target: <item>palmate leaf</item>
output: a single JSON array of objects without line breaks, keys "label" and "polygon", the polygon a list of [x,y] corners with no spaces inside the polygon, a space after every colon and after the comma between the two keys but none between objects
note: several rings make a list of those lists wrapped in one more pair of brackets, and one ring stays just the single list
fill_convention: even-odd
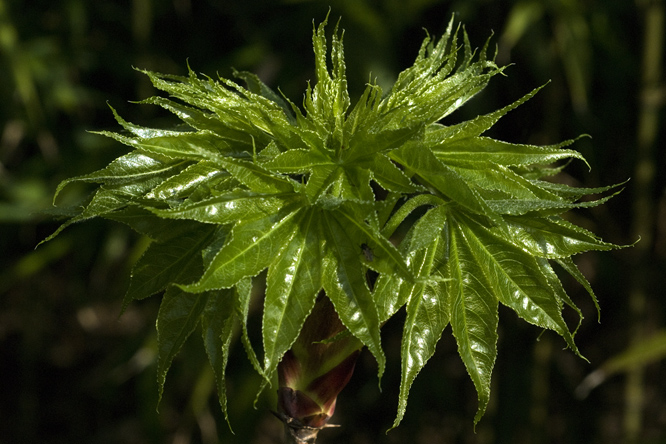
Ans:
[{"label": "palmate leaf", "polygon": [[[541,87],[498,110],[448,127],[437,122],[462,106],[504,69],[487,56],[487,46],[474,52],[466,34],[450,23],[442,39],[426,37],[412,66],[404,70],[386,94],[371,80],[355,105],[348,95],[342,36],[336,27],[328,43],[325,21],[313,29],[316,83],[307,85],[303,108],[272,90],[253,73],[233,72],[248,88],[228,79],[199,76],[188,66],[186,77],[142,71],[168,97],[155,97],[139,102],[163,107],[183,121],[177,130],[145,127],[125,121],[112,109],[123,133],[99,132],[132,148],[102,170],[62,181],[55,196],[69,183],[81,182],[97,186],[86,203],[47,240],[72,224],[99,216],[124,223],[153,241],[134,267],[124,304],[163,292],[158,318],[158,381],[160,396],[173,359],[194,330],[200,327],[206,352],[214,372],[220,406],[228,419],[225,383],[230,347],[238,337],[260,378],[260,391],[270,384],[281,365],[294,360],[293,346],[307,360],[309,334],[318,337],[316,313],[329,313],[318,305],[325,294],[338,316],[320,323],[344,330],[315,343],[320,351],[337,344],[330,362],[320,362],[321,371],[331,371],[366,346],[377,361],[379,379],[387,365],[380,334],[382,325],[404,307],[406,314],[401,345],[402,372],[395,428],[405,415],[410,389],[449,324],[459,353],[478,394],[477,423],[490,400],[491,375],[497,353],[498,305],[505,305],[530,324],[557,332],[576,354],[580,354],[561,312],[566,306],[583,315],[565,291],[550,261],[578,280],[597,304],[592,288],[571,257],[589,250],[604,251],[620,248],[565,220],[563,212],[604,204],[620,185],[580,189],[543,180],[584,156],[569,147],[575,140],[546,146],[524,145],[495,140],[484,135],[501,117],[533,97]],[[250,330],[251,298],[263,296],[261,351]],[[338,393],[341,387],[315,387],[310,394]],[[336,399],[318,399],[330,414]],[[324,357],[323,352],[306,364],[307,370]],[[304,381],[313,381],[320,375],[304,375]],[[595,201],[582,198],[599,193]]]},{"label": "palmate leaf", "polygon": [[534,257],[486,228],[481,224],[464,215],[456,214],[454,219],[450,222],[455,228],[457,236],[460,236],[463,248],[470,251],[471,260],[481,268],[488,287],[501,303],[511,308],[523,319],[540,327],[551,329],[559,333],[573,350],[578,353],[572,337],[562,317],[561,311],[562,307],[559,299],[553,297],[553,291],[548,284],[547,280]]}]

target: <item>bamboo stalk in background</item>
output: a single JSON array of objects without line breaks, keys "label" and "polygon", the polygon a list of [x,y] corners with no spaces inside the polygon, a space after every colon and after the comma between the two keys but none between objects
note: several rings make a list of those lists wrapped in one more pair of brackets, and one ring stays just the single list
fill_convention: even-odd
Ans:
[{"label": "bamboo stalk in background", "polygon": [[[655,206],[653,196],[654,179],[656,171],[655,158],[655,142],[659,128],[659,110],[663,103],[663,94],[660,86],[662,66],[664,14],[664,5],[662,0],[644,0],[638,4],[642,9],[644,20],[644,46],[636,148],[636,162],[633,177],[634,198],[632,236],[633,240],[640,236],[641,242],[635,245],[632,275],[632,285],[629,303],[633,326],[632,341],[635,345],[642,340],[648,332],[646,324],[648,298],[646,285],[653,247],[653,235],[655,220]],[[625,443],[632,444],[639,442],[642,423],[644,396],[643,367],[639,366],[629,371],[625,389],[625,410],[624,423]]]}]

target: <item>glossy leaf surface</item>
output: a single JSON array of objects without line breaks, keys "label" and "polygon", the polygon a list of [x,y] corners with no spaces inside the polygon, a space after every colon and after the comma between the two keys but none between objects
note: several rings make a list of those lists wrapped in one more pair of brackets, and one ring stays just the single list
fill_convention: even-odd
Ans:
[{"label": "glossy leaf surface", "polygon": [[[266,386],[289,350],[298,343],[301,356],[309,345],[297,342],[320,293],[329,299],[344,329],[325,344],[352,337],[342,349],[350,356],[366,346],[378,362],[378,377],[384,372],[386,361],[380,334],[382,325],[403,307],[406,313],[401,346],[402,374],[395,427],[405,415],[410,388],[449,325],[461,358],[478,393],[478,422],[489,402],[492,371],[497,353],[498,305],[505,305],[530,324],[557,332],[577,355],[574,334],[561,317],[564,305],[579,313],[551,266],[552,260],[584,286],[596,303],[593,291],[571,257],[586,251],[618,248],[561,217],[567,210],[604,204],[612,187],[577,188],[542,180],[564,168],[556,162],[585,159],[566,142],[548,146],[519,145],[483,136],[501,117],[536,94],[540,87],[499,110],[449,127],[438,122],[469,100],[503,69],[486,56],[486,48],[474,52],[465,33],[450,25],[442,39],[425,38],[413,65],[402,72],[386,94],[371,82],[355,104],[348,95],[342,36],[335,28],[329,47],[324,22],[313,30],[316,83],[307,86],[303,110],[249,73],[234,73],[248,88],[229,79],[200,76],[190,69],[185,77],[143,71],[157,88],[168,95],[142,101],[166,109],[183,121],[178,130],[149,128],[127,122],[113,111],[123,133],[101,132],[132,149],[100,171],[63,181],[56,193],[73,181],[97,186],[88,202],[50,238],[68,225],[98,216],[122,222],[154,240],[134,267],[126,304],[164,291],[158,318],[158,381],[161,393],[169,366],[187,338],[199,326],[215,377],[221,407],[226,416],[226,369],[235,328],[249,358]],[[250,341],[250,307],[263,271],[266,277],[261,318],[261,349]],[[321,362],[324,371],[346,360],[335,353],[335,362]],[[580,200],[589,194],[603,194],[594,200]]]}]

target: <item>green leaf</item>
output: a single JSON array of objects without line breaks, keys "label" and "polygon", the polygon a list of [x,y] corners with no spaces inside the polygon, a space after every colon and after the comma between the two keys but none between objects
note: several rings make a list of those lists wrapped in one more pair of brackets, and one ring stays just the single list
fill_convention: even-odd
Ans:
[{"label": "green leaf", "polygon": [[159,242],[152,243],[133,267],[131,276],[130,285],[123,302],[123,312],[132,301],[142,299],[153,295],[165,289],[171,283],[187,284],[197,280],[201,276],[203,269],[201,251],[211,240],[215,227],[200,225],[195,230],[181,234],[170,242],[163,243]]},{"label": "green leaf", "polygon": [[274,372],[280,359],[296,340],[307,317],[314,305],[316,296],[322,287],[321,278],[321,243],[318,225],[320,222],[315,211],[311,210],[303,212],[296,228],[290,235],[286,245],[275,262],[268,269],[267,284],[262,326],[264,350],[264,373],[269,376]]},{"label": "green leaf", "polygon": [[436,144],[456,140],[479,136],[493,126],[502,117],[510,111],[521,105],[534,96],[540,90],[545,86],[540,86],[513,103],[491,113],[484,115],[477,116],[476,118],[450,126],[437,125],[429,128],[437,128],[436,130],[428,132],[426,136],[427,143]]},{"label": "green leaf", "polygon": [[[447,215],[447,208],[445,204],[436,206],[429,210],[414,223],[399,246],[399,251],[405,258],[410,270],[411,279],[404,279],[394,273],[381,273],[376,283],[373,294],[377,305],[381,323],[385,322],[407,302],[416,288],[423,285],[432,285],[439,288],[441,297],[446,297],[445,289],[438,287],[443,280],[441,273],[434,265],[434,261],[446,262],[442,248],[441,238]],[[419,195],[407,202],[398,212],[408,206],[409,203],[427,195]],[[431,257],[425,263],[426,256]],[[437,256],[432,256],[436,252]]]},{"label": "green leaf", "polygon": [[247,355],[254,369],[268,381],[268,377],[263,372],[260,364],[250,340],[247,326],[247,322],[249,314],[249,310],[251,299],[253,295],[253,287],[251,278],[243,278],[235,286],[236,295],[235,302],[235,310],[241,325],[241,341],[245,349]]},{"label": "green leaf", "polygon": [[370,185],[371,176],[369,170],[362,168],[348,167],[340,168],[340,173],[332,184],[330,190],[332,195],[348,201],[353,201],[370,202],[374,200],[374,193]]},{"label": "green leaf", "polygon": [[362,95],[352,110],[347,117],[345,123],[345,134],[354,135],[361,127],[366,131],[377,129],[381,131],[382,127],[374,118],[381,100],[382,94],[382,88],[375,83],[368,82]]},{"label": "green leaf", "polygon": [[492,76],[501,73],[502,69],[486,59],[486,47],[481,50],[477,61],[473,62],[470,44],[465,33],[465,59],[453,74],[457,59],[457,32],[452,33],[452,20],[446,32],[437,43],[433,45],[429,36],[424,40],[414,65],[400,73],[398,79],[387,96],[378,107],[378,112],[386,113],[385,122],[386,127],[411,126],[416,123],[432,124],[448,115],[460,107],[486,86]]},{"label": "green leaf", "polygon": [[343,169],[335,165],[324,165],[312,171],[305,188],[305,192],[311,202],[315,202],[337,181],[343,173]]},{"label": "green leaf", "polygon": [[193,284],[180,286],[184,290],[190,292],[199,292],[216,289],[229,288],[234,285],[242,278],[255,276],[275,260],[284,245],[289,233],[296,229],[297,212],[280,212],[263,218],[240,222],[233,227],[231,234],[231,238],[217,253],[199,281]]},{"label": "green leaf", "polygon": [[185,132],[150,130],[151,134],[156,132],[160,135],[149,137],[138,137],[134,138],[106,131],[95,133],[106,136],[131,147],[149,154],[163,156],[172,159],[180,159],[193,161],[208,160],[219,160],[221,156],[230,151],[228,143],[213,133],[207,132]]},{"label": "green leaf", "polygon": [[429,277],[438,265],[438,258],[442,253],[437,251],[441,246],[442,240],[438,236],[428,247],[418,250],[410,263],[419,279],[415,284],[402,286],[401,290],[408,288],[407,305],[407,315],[404,325],[401,348],[401,355],[402,371],[397,415],[392,427],[397,427],[404,416],[406,409],[409,391],[415,378],[435,352],[435,348],[445,327],[449,324],[450,318],[446,291],[442,282],[436,282],[429,281]]},{"label": "green leaf", "polygon": [[401,290],[406,282],[397,275],[383,273],[379,275],[373,287],[373,299],[377,308],[380,325],[382,325],[396,313],[407,301],[408,294]]},{"label": "green leaf", "polygon": [[341,38],[337,34],[337,25],[333,31],[331,47],[331,56],[332,68],[330,74],[327,65],[326,55],[327,45],[325,34],[325,27],[328,23],[326,18],[313,33],[313,44],[315,55],[315,70],[317,82],[310,94],[306,95],[305,106],[309,116],[315,121],[325,125],[320,129],[329,131],[338,144],[343,142],[343,128],[346,111],[350,104],[350,100],[347,90],[347,84],[344,59],[344,52]]},{"label": "green leaf", "polygon": [[210,224],[225,224],[234,223],[240,220],[252,220],[257,218],[266,217],[274,214],[295,198],[293,195],[280,195],[260,193],[242,190],[235,191],[196,202],[188,202],[171,209],[149,208],[153,213],[162,218],[175,219],[187,219]]},{"label": "green leaf", "polygon": [[[256,74],[244,71],[238,71],[234,70],[233,72],[234,76],[245,81],[250,91],[276,103],[283,109],[287,117],[292,117],[292,110],[288,103],[285,100],[285,99],[276,93],[265,84],[261,80]],[[291,123],[295,123],[295,119],[290,119]]]},{"label": "green leaf", "polygon": [[504,305],[512,309],[522,318],[529,323],[555,331],[564,338],[568,346],[577,354],[579,353],[572,336],[561,315],[562,303],[549,284],[547,278],[536,259],[523,249],[519,248],[474,220],[457,212],[456,217],[450,220],[458,236],[465,241],[465,246],[470,252],[470,256],[481,270],[482,274],[475,277],[484,276],[488,290]]},{"label": "green leaf", "polygon": [[179,173],[170,177],[148,193],[146,198],[164,201],[168,201],[183,198],[189,196],[198,187],[219,181],[222,178],[229,178],[228,172],[220,169],[219,165],[214,162],[208,161],[202,161],[191,165],[186,168]]},{"label": "green leaf", "polygon": [[551,259],[564,258],[590,250],[604,251],[619,248],[615,245],[601,241],[596,235],[557,216],[543,217],[532,217],[506,216],[506,220],[513,237],[518,245],[528,250],[531,254]]},{"label": "green leaf", "polygon": [[[441,39],[426,37],[412,66],[402,71],[386,95],[372,78],[353,108],[348,93],[342,34],[335,26],[328,46],[324,21],[313,29],[316,84],[308,84],[302,108],[271,90],[254,74],[233,71],[248,87],[227,79],[196,75],[189,66],[186,77],[142,71],[167,97],[155,97],[139,102],[164,108],[180,119],[179,130],[150,128],[129,123],[111,109],[123,133],[99,132],[132,148],[100,171],[62,181],[55,194],[72,182],[98,184],[90,199],[46,241],[71,224],[96,217],[119,221],[154,240],[135,265],[124,304],[166,290],[158,316],[158,380],[160,395],[172,360],[200,320],[205,348],[214,371],[220,405],[228,421],[225,375],[235,328],[240,325],[240,340],[255,370],[261,375],[260,392],[267,386],[285,355],[304,362],[311,377],[319,377],[357,352],[362,343],[376,357],[380,380],[386,364],[379,328],[404,306],[406,315],[401,345],[401,385],[394,428],[404,416],[413,380],[433,354],[444,329],[450,322],[460,356],[476,388],[479,402],[476,423],[489,403],[491,374],[497,352],[498,304],[506,305],[529,323],[557,332],[577,355],[572,333],[561,315],[566,305],[582,316],[548,261],[555,261],[587,290],[597,305],[592,289],[570,257],[583,251],[619,248],[558,216],[566,211],[600,205],[613,195],[590,201],[584,196],[609,192],[620,186],[577,188],[541,180],[559,172],[573,159],[585,160],[579,152],[568,148],[572,140],[549,146],[511,144],[483,136],[500,118],[535,95],[539,88],[497,111],[449,127],[438,123],[484,88],[491,78],[504,70],[487,57],[488,42],[480,51],[472,50],[467,34],[451,21]],[[248,322],[252,298],[263,298],[261,362],[249,338],[256,338]],[[310,314],[336,318],[331,335],[318,335],[319,320]],[[330,351],[333,359],[323,366],[311,348]],[[265,295],[253,278],[267,269]]]},{"label": "green leaf", "polygon": [[234,146],[238,149],[237,154],[239,155],[244,152],[250,152],[252,148],[252,138],[248,137],[247,133],[235,129],[226,121],[222,120],[214,113],[204,111],[197,107],[188,106],[168,99],[163,97],[150,97],[137,103],[142,104],[150,104],[159,106],[171,112],[192,128],[201,132],[207,132],[215,134],[228,141],[232,142]]},{"label": "green leaf", "polygon": [[348,149],[342,150],[342,159],[347,163],[357,162],[369,159],[373,159],[376,154],[384,153],[402,146],[408,141],[413,140],[419,136],[424,126],[421,124],[410,127],[403,127],[395,129],[385,130],[375,130],[364,128],[359,129],[350,139]]},{"label": "green leaf", "polygon": [[447,203],[439,197],[429,194],[419,194],[409,199],[401,206],[397,209],[382,229],[382,234],[387,237],[391,237],[401,223],[403,223],[408,216],[418,208],[422,206],[436,206]]},{"label": "green leaf", "polygon": [[73,224],[98,217],[103,217],[113,212],[123,209],[129,204],[142,200],[144,194],[162,180],[159,176],[157,177],[148,177],[139,182],[129,184],[100,186],[94,194],[89,203],[75,216],[64,223],[52,234],[38,244],[39,245],[54,238],[67,227]]},{"label": "green leaf", "polygon": [[416,251],[425,248],[429,248],[438,242],[438,238],[441,234],[446,222],[448,215],[448,205],[439,205],[429,210],[412,225],[412,229],[408,236],[408,252]]},{"label": "green leaf", "polygon": [[538,213],[545,216],[564,213],[568,210],[576,208],[585,208],[594,207],[603,204],[616,194],[592,201],[573,203],[543,199],[504,199],[490,200],[486,201],[489,208],[500,214],[511,215],[525,215],[529,213]]},{"label": "green leaf", "polygon": [[168,93],[173,97],[191,105],[213,112],[218,120],[224,123],[225,130],[217,131],[222,138],[233,141],[234,144],[243,143],[245,151],[251,144],[253,138],[261,144],[266,143],[273,132],[289,125],[287,117],[281,107],[273,101],[245,89],[230,80],[222,78],[217,82],[209,78],[202,80],[190,69],[188,77],[165,75],[148,71],[140,70],[148,76],[155,87]]},{"label": "green leaf", "polygon": [[158,314],[156,327],[158,340],[157,377],[159,390],[159,396],[161,400],[167,373],[175,356],[199,323],[200,317],[206,306],[208,298],[208,293],[193,294],[184,292],[177,287],[171,286],[167,290],[162,300]]},{"label": "green leaf", "polygon": [[339,226],[345,227],[347,237],[353,244],[358,245],[360,251],[361,244],[366,244],[373,250],[373,261],[365,264],[379,272],[396,273],[402,277],[408,279],[412,277],[411,273],[404,259],[400,253],[391,242],[378,231],[369,224],[365,222],[363,217],[359,217],[359,212],[353,210],[358,207],[351,205],[345,205],[337,210],[331,212],[330,216],[336,219]]},{"label": "green leaf", "polygon": [[135,231],[154,240],[162,242],[177,238],[187,232],[195,230],[199,223],[191,220],[182,220],[176,221],[162,218],[143,208],[134,205],[130,205],[119,210],[103,214],[104,218],[126,224]]},{"label": "green leaf", "polygon": [[561,198],[572,202],[577,200],[584,196],[594,194],[600,194],[616,188],[627,183],[629,181],[620,182],[620,183],[604,187],[589,188],[581,187],[573,187],[563,184],[545,181],[539,181],[538,186],[543,189],[547,190],[561,197]]},{"label": "green leaf", "polygon": [[294,186],[289,179],[274,174],[255,163],[239,159],[234,159],[228,158],[219,161],[226,169],[232,175],[251,190],[260,193],[265,193],[294,192]]},{"label": "green leaf", "polygon": [[535,181],[540,187],[545,189],[547,184],[551,182],[542,181],[541,179],[555,176],[561,172],[569,165],[570,161],[568,161],[556,166],[548,165],[523,165],[511,167],[511,169],[525,179]]},{"label": "green leaf", "polygon": [[410,147],[391,152],[391,158],[398,162],[411,172],[418,175],[419,179],[431,186],[438,192],[475,213],[488,216],[494,220],[498,220],[495,211],[456,173],[450,168],[439,161],[430,150],[420,145]]},{"label": "green leaf", "polygon": [[407,176],[386,156],[380,154],[374,156],[367,168],[371,171],[373,179],[386,190],[401,193],[412,193],[422,189],[411,182]]},{"label": "green leaf", "polygon": [[368,287],[357,247],[348,237],[344,228],[335,218],[322,218],[322,224],[326,243],[325,256],[323,262],[323,286],[342,322],[349,331],[366,346],[374,356],[378,364],[378,375],[380,379],[384,371],[386,359],[381,344],[378,312]]},{"label": "green leaf", "polygon": [[478,162],[491,162],[495,164],[511,166],[522,165],[549,164],[562,159],[575,158],[585,161],[582,155],[576,151],[562,149],[562,147],[572,144],[574,140],[569,140],[553,146],[540,146],[515,144],[499,141],[484,136],[451,141],[433,145],[432,149],[438,159],[445,163],[453,163],[457,161]]},{"label": "green leaf", "polygon": [[[574,303],[566,292],[559,278],[553,269],[549,261],[544,258],[536,258],[537,263],[544,276],[548,281],[551,288],[553,289],[555,297],[560,301],[564,303],[575,311],[579,318],[578,324],[571,336],[575,336],[578,329],[582,323],[584,317],[582,312]],[[597,310],[600,310],[595,297],[592,298],[597,306]]]},{"label": "green leaf", "polygon": [[210,292],[205,308],[201,315],[202,335],[205,348],[209,361],[214,373],[220,406],[231,429],[228,413],[226,390],[226,368],[228,362],[235,321],[235,313],[233,308],[235,300],[234,290],[230,289]]},{"label": "green leaf", "polygon": [[121,185],[142,182],[155,177],[162,177],[166,174],[172,174],[174,170],[187,166],[186,162],[179,160],[148,156],[145,154],[137,152],[133,152],[116,159],[105,168],[93,173],[64,180],[58,186],[54,197],[54,201],[65,186],[74,182],[84,182],[101,183],[111,185]]},{"label": "green leaf", "polygon": [[510,270],[505,270],[500,263],[493,269],[495,258],[486,252],[466,223],[459,223],[456,218],[449,216],[447,236],[450,242],[449,247],[447,269],[447,283],[452,330],[458,345],[458,351],[475,386],[478,394],[478,408],[474,423],[479,421],[485,411],[489,400],[491,376],[497,352],[498,298],[494,290],[494,285],[507,287],[506,282],[496,282],[497,277],[504,274],[506,280],[520,279]]},{"label": "green leaf", "polygon": [[599,323],[600,321],[600,307],[596,296],[590,284],[583,274],[580,271],[576,265],[571,257],[556,259],[556,261],[559,265],[579,282],[586,290],[590,296],[597,310],[598,318]]},{"label": "green leaf", "polygon": [[264,167],[272,171],[290,174],[302,174],[319,169],[323,166],[328,167],[333,165],[331,159],[319,152],[314,150],[298,149],[291,149],[276,156],[269,161],[263,164]]}]

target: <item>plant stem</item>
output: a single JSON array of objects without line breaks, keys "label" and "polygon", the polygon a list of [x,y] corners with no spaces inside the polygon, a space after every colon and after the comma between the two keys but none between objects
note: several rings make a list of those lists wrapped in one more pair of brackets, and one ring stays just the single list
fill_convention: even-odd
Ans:
[{"label": "plant stem", "polygon": [[338,425],[331,425],[327,424],[320,427],[312,427],[296,425],[294,419],[282,417],[280,418],[283,422],[285,430],[285,444],[316,444],[316,440],[320,431],[325,428],[338,427]]},{"label": "plant stem", "polygon": [[314,444],[320,429],[337,426],[327,424],[335,409],[337,396],[351,378],[362,344],[345,329],[328,297],[322,291],[297,340],[283,358],[278,366],[278,399],[276,416],[284,423],[285,428],[286,442],[290,444]]},{"label": "plant stem", "polygon": [[286,421],[283,420],[285,429],[285,440],[286,444],[315,444],[318,433],[322,428],[298,427],[294,427]]}]

